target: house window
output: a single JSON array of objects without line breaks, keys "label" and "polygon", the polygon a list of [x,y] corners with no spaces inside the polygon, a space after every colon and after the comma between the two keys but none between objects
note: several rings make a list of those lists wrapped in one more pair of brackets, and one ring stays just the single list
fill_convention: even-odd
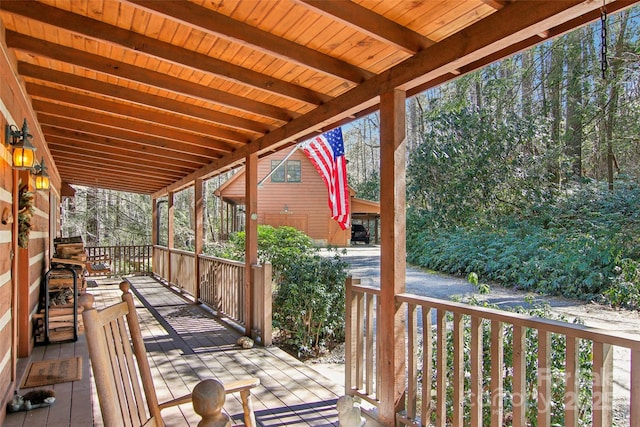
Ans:
[{"label": "house window", "polygon": [[287,182],[301,182],[301,162],[298,160],[289,160],[286,165],[287,169]]},{"label": "house window", "polygon": [[284,165],[281,165],[282,160],[271,160],[271,170],[275,170],[271,176],[271,182],[301,182],[301,164],[300,160],[287,160]]},{"label": "house window", "polygon": [[271,163],[271,168],[272,172],[275,168],[276,169],[271,176],[271,181],[274,182],[285,182],[286,170],[286,165],[284,165],[280,166],[281,161],[279,160],[272,160]]}]

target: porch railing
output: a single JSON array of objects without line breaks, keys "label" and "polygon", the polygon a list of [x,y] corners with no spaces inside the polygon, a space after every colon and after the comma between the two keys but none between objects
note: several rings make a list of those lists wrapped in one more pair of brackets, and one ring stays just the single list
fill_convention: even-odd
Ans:
[{"label": "porch railing", "polygon": [[[529,417],[535,418],[539,427],[551,427],[552,412],[563,411],[563,426],[574,427],[580,425],[585,413],[592,413],[592,426],[612,426],[614,356],[614,347],[625,349],[630,355],[630,362],[615,365],[616,382],[626,384],[622,391],[631,426],[640,426],[640,337],[558,321],[407,294],[396,295],[397,307],[406,313],[406,390],[404,400],[398,403],[406,409],[396,414],[396,423],[413,426],[501,426],[510,419],[514,427],[531,425]],[[359,280],[348,278],[346,291],[347,301],[346,391],[376,406],[379,404],[379,387],[393,387],[380,384],[378,373],[380,360],[376,343],[376,315],[380,302],[379,289],[359,285]],[[580,348],[591,348],[593,359],[584,365],[579,358]],[[527,356],[535,358],[534,380],[527,374],[526,361]],[[554,350],[551,337],[563,339],[566,345],[562,353]],[[591,401],[578,403],[581,388],[591,389]],[[537,396],[533,410],[527,412],[527,402],[531,402],[531,396]],[[508,333],[512,350],[505,351],[505,339]],[[537,350],[532,353],[527,344],[532,338]],[[482,344],[485,336],[489,337],[491,347]],[[553,370],[559,360],[564,368]],[[491,374],[484,377],[487,368]]]},{"label": "porch railing", "polygon": [[97,268],[88,270],[89,276],[112,275],[150,274],[152,270],[152,245],[126,245],[124,246],[104,246],[84,247],[87,254],[87,261],[94,264]]},{"label": "porch railing", "polygon": [[[196,277],[195,253],[155,246],[153,253],[153,272],[173,286],[211,308],[219,317],[229,320],[241,327],[246,329],[245,308],[245,263],[204,255],[198,255],[198,263],[199,277]],[[270,264],[252,266],[253,282],[254,286],[253,290],[251,335],[260,339],[263,345],[270,345],[272,340],[271,309],[271,295],[272,289]]]},{"label": "porch railing", "polygon": [[227,317],[243,325],[245,324],[244,303],[244,263],[227,260],[210,256],[199,256],[200,270],[200,300],[213,309],[222,316]]}]

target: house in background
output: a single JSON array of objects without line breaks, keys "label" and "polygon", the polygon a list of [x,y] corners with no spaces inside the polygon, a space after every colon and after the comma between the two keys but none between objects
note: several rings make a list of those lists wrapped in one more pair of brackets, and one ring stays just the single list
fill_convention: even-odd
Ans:
[{"label": "house in background", "polygon": [[[351,229],[342,230],[336,221],[331,218],[327,198],[327,189],[321,177],[311,162],[301,150],[297,150],[287,158],[288,151],[284,150],[261,158],[258,164],[258,180],[264,180],[258,189],[258,223],[276,227],[283,226],[291,226],[307,234],[318,246],[346,246],[350,244]],[[215,195],[231,208],[225,216],[223,227],[226,233],[242,230],[244,226],[245,182],[245,174],[243,170],[233,176],[215,191]],[[380,208],[379,203],[355,198],[355,190],[349,188],[351,220],[370,228],[372,242],[377,243]],[[274,168],[275,172],[268,176]]]}]

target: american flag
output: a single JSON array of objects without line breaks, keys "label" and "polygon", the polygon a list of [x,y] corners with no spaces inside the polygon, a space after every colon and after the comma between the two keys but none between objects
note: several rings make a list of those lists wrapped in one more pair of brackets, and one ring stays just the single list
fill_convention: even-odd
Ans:
[{"label": "american flag", "polygon": [[346,166],[346,162],[344,154],[344,147],[341,128],[337,128],[303,143],[300,147],[313,164],[323,179],[328,189],[328,204],[332,214],[332,218],[337,221],[343,230],[349,227],[350,223],[349,200],[349,194],[347,182]]}]

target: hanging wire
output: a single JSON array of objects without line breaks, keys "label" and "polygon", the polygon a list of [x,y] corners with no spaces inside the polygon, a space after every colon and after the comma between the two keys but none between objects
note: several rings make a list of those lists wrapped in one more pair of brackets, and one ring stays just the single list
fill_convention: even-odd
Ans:
[{"label": "hanging wire", "polygon": [[601,67],[602,79],[606,80],[608,66],[607,51],[607,21],[606,0],[603,0],[603,5],[601,9]]}]

